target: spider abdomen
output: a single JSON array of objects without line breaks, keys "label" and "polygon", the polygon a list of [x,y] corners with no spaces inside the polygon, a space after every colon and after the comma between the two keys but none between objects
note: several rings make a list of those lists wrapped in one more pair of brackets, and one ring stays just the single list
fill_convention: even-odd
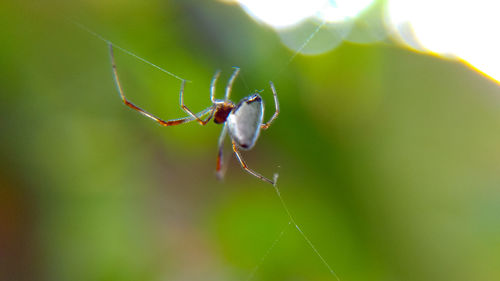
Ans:
[{"label": "spider abdomen", "polygon": [[260,95],[255,94],[241,100],[236,107],[232,110],[227,118],[227,122],[229,133],[231,137],[240,148],[247,150],[251,149],[255,144],[260,132],[260,128],[263,120],[264,106]]}]

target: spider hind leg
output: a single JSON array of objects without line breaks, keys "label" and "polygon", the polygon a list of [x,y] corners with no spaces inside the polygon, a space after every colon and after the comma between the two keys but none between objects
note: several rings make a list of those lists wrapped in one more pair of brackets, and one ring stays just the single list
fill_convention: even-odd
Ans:
[{"label": "spider hind leg", "polygon": [[241,156],[241,155],[239,151],[235,142],[233,140],[232,144],[233,150],[235,154],[243,169],[250,174],[258,178],[275,186],[277,178],[277,174],[275,174],[273,178],[275,180],[271,180],[254,171],[248,167],[246,163]]}]

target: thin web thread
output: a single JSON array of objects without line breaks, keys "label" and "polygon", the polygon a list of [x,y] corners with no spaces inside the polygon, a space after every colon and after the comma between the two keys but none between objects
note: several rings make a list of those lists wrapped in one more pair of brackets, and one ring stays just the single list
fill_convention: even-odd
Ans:
[{"label": "thin web thread", "polygon": [[240,79],[243,83],[249,94],[251,91],[247,83],[245,78],[244,77],[244,72],[242,71],[240,71],[240,76],[239,74]]},{"label": "thin web thread", "polygon": [[[278,71],[274,77],[275,78],[281,74],[303,50],[316,35],[323,27],[327,22],[327,21],[326,17],[308,37],[303,43],[292,55],[284,66]],[[329,0],[318,12],[328,7],[329,5],[333,7],[337,7],[336,1],[334,0]]]},{"label": "thin web thread", "polygon": [[329,271],[332,276],[338,281],[340,281],[340,279],[333,269],[319,252],[315,246],[311,241],[305,234],[296,222],[295,220],[291,214],[285,202],[282,197],[277,185],[274,185],[274,189],[276,193],[280,200],[280,201],[288,216],[290,221],[295,227],[314,252],[320,259],[325,266]]},{"label": "thin web thread", "polygon": [[289,221],[287,225],[286,225],[272,244],[268,249],[259,262],[254,268],[247,278],[246,281],[249,281],[253,279],[255,275],[258,270],[262,265],[270,253],[274,248],[276,245],[282,238],[286,230],[292,223],[292,221]]},{"label": "thin web thread", "polygon": [[296,50],[285,64],[277,73],[274,77],[276,78],[278,76],[287,68],[298,55],[298,54],[302,52],[303,50],[315,36],[323,27],[327,22],[326,20],[323,20],[317,27],[308,37],[300,47]]},{"label": "thin web thread", "polygon": [[95,32],[91,30],[83,24],[70,20],[72,23],[81,29],[85,31],[99,39],[109,44],[112,44],[114,48],[118,49],[123,52],[149,65],[181,81],[192,82],[172,73],[149,61],[119,46]]},{"label": "thin web thread", "polygon": [[331,275],[338,281],[340,281],[340,279],[336,273],[325,259],[319,252],[316,247],[312,242],[302,230],[296,222],[284,200],[277,186],[273,185],[274,189],[289,219],[288,223],[265,253],[258,263],[247,278],[246,281],[249,281],[253,279],[255,275],[258,270],[262,265],[270,253],[281,240],[288,226],[292,224],[297,230],[306,242],[328,270]]}]

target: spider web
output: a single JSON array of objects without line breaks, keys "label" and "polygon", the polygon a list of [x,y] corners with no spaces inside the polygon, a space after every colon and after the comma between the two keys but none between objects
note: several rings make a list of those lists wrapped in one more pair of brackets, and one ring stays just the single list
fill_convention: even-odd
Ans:
[{"label": "spider web", "polygon": [[[328,270],[334,280],[341,281],[337,274],[326,260],[321,254],[317,248],[301,228],[292,215],[288,206],[282,196],[276,183],[273,187],[287,216],[289,221],[276,238],[244,281],[250,281],[254,279],[256,274],[265,262],[267,258],[281,240],[287,231],[287,229],[291,226],[297,231],[320,261]],[[68,20],[79,28],[85,31],[108,44],[112,44],[117,49],[137,59],[142,62],[151,66],[182,82],[191,82],[145,59],[107,39],[80,23],[73,20]],[[327,20],[323,20],[316,28],[306,39],[298,49],[294,51],[282,68],[276,73],[275,77],[280,75],[292,62],[301,52],[314,37],[324,26]],[[279,174],[274,174],[275,184]],[[244,84],[248,88],[245,80],[241,77]]]},{"label": "spider web", "polygon": [[[288,217],[289,221],[287,225],[283,229],[262,257],[259,262],[254,268],[245,281],[252,281],[256,273],[259,269],[264,263],[266,259],[275,247],[280,241],[284,235],[288,227],[293,226],[298,232],[308,245],[315,254],[320,260],[322,264],[326,267],[331,275],[338,281],[340,281],[340,279],[336,273],[330,265],[320,253],[317,248],[303,231],[298,224],[295,219],[292,215],[286,203],[285,202],[277,185],[274,185],[274,190],[278,197],[282,206],[286,213]],[[277,178],[277,174],[275,174],[275,178]]]},{"label": "spider web", "polygon": [[[282,239],[288,227],[293,226],[300,235],[318,258],[319,258],[322,264],[327,268],[329,272],[335,280],[340,281],[340,278],[323,256],[322,256],[317,248],[308,237],[301,228],[292,215],[288,206],[282,196],[280,190],[276,184],[273,187],[275,192],[279,199],[282,206],[288,217],[289,221],[287,225],[283,229],[262,257],[259,262],[254,268],[245,281],[252,281],[256,273],[259,269],[264,263],[266,259],[275,247]],[[323,20],[305,40],[300,46],[297,50],[295,50],[288,60],[283,66],[276,74],[275,77],[279,76],[292,62],[304,49],[308,44],[314,37],[326,24],[326,20]],[[276,183],[277,177],[276,173],[274,177]]]}]

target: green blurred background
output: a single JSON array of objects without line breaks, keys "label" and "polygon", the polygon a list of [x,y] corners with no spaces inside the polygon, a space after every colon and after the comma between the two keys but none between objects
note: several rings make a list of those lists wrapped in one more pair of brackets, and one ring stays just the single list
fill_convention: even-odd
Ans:
[{"label": "green blurred background", "polygon": [[[218,91],[220,95],[234,65],[242,68],[242,76],[234,85],[233,100],[237,100],[257,89],[263,89],[267,117],[274,111],[268,81],[276,83],[282,112],[271,128],[263,132],[255,149],[243,154],[250,167],[268,177],[278,171],[281,192],[298,223],[342,280],[500,280],[500,86],[460,63],[415,53],[389,42],[366,45],[345,43],[329,53],[313,57],[299,56],[288,66],[287,62],[293,53],[282,46],[274,31],[253,21],[238,6],[216,1],[123,1],[1,1],[0,8],[1,35],[0,63],[0,280],[191,280],[336,280],[294,228],[287,225],[288,218],[271,186],[243,172],[227,145],[225,150],[228,168],[224,182],[217,181],[214,173],[220,127],[212,123],[204,127],[194,123],[165,129],[121,104],[113,82],[106,44],[67,21],[77,20],[121,46],[192,82],[186,85],[186,102],[195,112],[209,106],[209,84],[215,69],[223,69]],[[117,65],[125,91],[133,102],[166,119],[185,116],[178,104],[179,81],[117,50]],[[252,276],[252,272],[283,229],[282,237]]]}]

